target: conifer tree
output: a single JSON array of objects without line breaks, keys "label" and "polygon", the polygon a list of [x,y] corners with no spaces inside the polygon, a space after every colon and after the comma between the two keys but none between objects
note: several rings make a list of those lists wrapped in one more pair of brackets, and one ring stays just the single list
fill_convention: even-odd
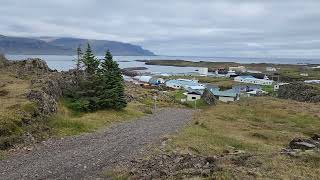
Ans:
[{"label": "conifer tree", "polygon": [[80,82],[79,85],[80,90],[77,93],[78,105],[79,103],[81,107],[81,104],[85,105],[85,109],[83,106],[83,111],[94,111],[98,109],[99,109],[99,94],[101,94],[101,88],[99,88],[101,83],[101,79],[99,73],[99,66],[100,62],[93,54],[90,45],[88,44],[85,52],[83,56],[82,61],[84,65],[85,70],[85,75]]},{"label": "conifer tree", "polygon": [[83,56],[83,62],[85,67],[85,71],[87,74],[88,75],[92,75],[96,74],[100,63],[98,59],[96,58],[92,52],[92,50],[90,45],[88,42],[87,47],[87,48]]},{"label": "conifer tree", "polygon": [[113,60],[113,57],[110,51],[108,50],[105,55],[104,61],[102,63],[102,70],[104,85],[104,90],[102,96],[101,103],[103,107],[107,107],[117,109],[121,109],[125,107],[126,107],[127,103],[125,98],[124,87],[124,83],[120,68],[119,67],[117,63]]},{"label": "conifer tree", "polygon": [[76,69],[78,72],[81,68],[82,63],[82,59],[83,53],[80,45],[79,45],[76,51],[77,51],[76,67]]}]

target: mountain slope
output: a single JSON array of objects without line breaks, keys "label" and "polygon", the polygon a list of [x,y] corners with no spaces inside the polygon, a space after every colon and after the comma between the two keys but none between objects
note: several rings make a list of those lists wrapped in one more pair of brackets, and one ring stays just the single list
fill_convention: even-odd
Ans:
[{"label": "mountain slope", "polygon": [[69,48],[65,48],[61,46],[57,46],[49,44],[47,42],[40,40],[30,38],[16,37],[12,37],[4,36],[0,35],[0,53],[11,54],[22,54],[27,55],[32,54],[36,55],[37,54],[66,54],[70,53],[70,49]]},{"label": "mountain slope", "polygon": [[72,49],[76,49],[80,44],[81,47],[85,47],[88,42],[89,42],[95,53],[100,55],[104,54],[107,49],[108,49],[115,55],[133,55],[131,56],[140,55],[150,55],[150,56],[154,55],[153,53],[147,50],[146,50],[139,46],[130,44],[129,43],[125,43],[113,41],[101,40],[92,40],[73,38],[59,38],[48,42],[50,43],[49,44],[56,46],[61,46]]},{"label": "mountain slope", "polygon": [[0,35],[0,53],[11,54],[34,55],[75,55],[76,49],[79,45],[84,49],[88,41],[92,47],[97,55],[103,55],[108,48],[114,55],[133,56],[140,56],[138,55],[151,56],[155,54],[139,46],[121,42],[102,40],[92,40],[73,38],[62,38],[46,37],[45,39],[41,38],[35,38],[13,37]]}]

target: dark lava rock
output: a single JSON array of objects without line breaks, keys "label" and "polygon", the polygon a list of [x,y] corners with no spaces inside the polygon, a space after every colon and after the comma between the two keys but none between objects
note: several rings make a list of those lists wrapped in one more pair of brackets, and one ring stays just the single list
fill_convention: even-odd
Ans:
[{"label": "dark lava rock", "polygon": [[210,177],[213,172],[217,171],[218,168],[216,164],[216,159],[212,157],[207,157],[199,156],[188,154],[182,154],[174,153],[169,155],[165,154],[156,155],[151,158],[147,160],[138,161],[134,161],[132,170],[130,172],[132,179],[166,179],[171,178],[175,179],[197,177]]},{"label": "dark lava rock", "polygon": [[301,82],[296,82],[294,83],[293,83],[281,86],[278,92],[278,96],[279,98],[297,100],[297,101],[306,102],[320,102],[320,91],[314,87]]},{"label": "dark lava rock", "polygon": [[216,100],[216,99],[212,93],[207,89],[205,89],[202,95],[202,99],[209,105],[215,105],[217,101]]},{"label": "dark lava rock", "polygon": [[289,144],[289,147],[292,149],[298,149],[307,150],[312,149],[316,147],[316,142],[310,139],[304,139],[297,138],[293,139]]}]

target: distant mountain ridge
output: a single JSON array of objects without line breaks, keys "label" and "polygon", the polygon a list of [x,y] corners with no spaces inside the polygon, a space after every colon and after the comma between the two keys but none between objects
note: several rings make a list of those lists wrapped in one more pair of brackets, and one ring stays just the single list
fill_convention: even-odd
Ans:
[{"label": "distant mountain ridge", "polygon": [[15,37],[0,35],[0,53],[8,54],[21,55],[72,55],[76,54],[76,49],[79,45],[84,49],[86,45],[89,42],[94,51],[95,55],[103,55],[108,48],[112,53],[113,55],[130,56],[152,56],[156,55],[152,52],[144,49],[140,46],[122,42],[103,40],[96,40],[76,38],[70,38],[66,37],[62,38],[57,37],[41,37],[35,38],[19,37]]}]

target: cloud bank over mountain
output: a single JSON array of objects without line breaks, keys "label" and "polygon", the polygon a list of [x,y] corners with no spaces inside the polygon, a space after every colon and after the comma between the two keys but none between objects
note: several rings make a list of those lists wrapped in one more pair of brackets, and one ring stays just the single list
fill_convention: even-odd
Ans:
[{"label": "cloud bank over mountain", "polygon": [[175,0],[152,1],[148,0],[110,0],[106,1],[90,0],[50,0],[46,1],[30,0],[26,1],[12,0],[2,0],[0,8],[0,34],[16,36],[47,36],[70,37],[112,40],[138,44],[158,54],[177,55],[220,56],[267,57],[297,57],[320,58],[320,10],[320,0],[281,0],[270,0],[266,1],[256,0]]}]

